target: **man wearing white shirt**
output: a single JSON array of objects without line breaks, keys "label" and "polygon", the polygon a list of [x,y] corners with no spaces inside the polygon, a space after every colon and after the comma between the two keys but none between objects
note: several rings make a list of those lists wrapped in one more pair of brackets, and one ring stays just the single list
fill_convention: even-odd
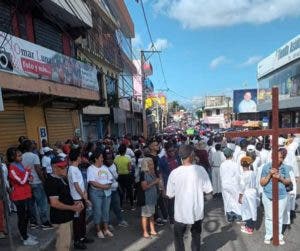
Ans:
[{"label": "man wearing white shirt", "polygon": [[89,201],[82,174],[78,166],[80,165],[81,159],[80,155],[81,155],[80,149],[72,149],[69,155],[69,159],[71,163],[68,170],[68,179],[70,190],[70,192],[75,204],[79,202],[84,206],[83,210],[79,213],[75,214],[73,221],[74,245],[74,249],[85,249],[87,248],[85,244],[93,242],[93,240],[86,237],[86,210],[87,206],[91,206],[91,202]]},{"label": "man wearing white shirt", "polygon": [[179,151],[179,157],[182,159],[183,165],[173,170],[168,179],[166,195],[170,198],[175,198],[175,204],[174,209],[175,213],[174,217],[175,221],[174,226],[174,242],[176,251],[185,251],[183,238],[187,225],[192,225],[191,230],[192,237],[191,250],[196,251],[200,250],[202,223],[204,216],[204,198],[203,193],[208,193],[212,192],[212,186],[207,173],[203,167],[192,164],[194,159],[194,148],[190,145],[181,145]]}]

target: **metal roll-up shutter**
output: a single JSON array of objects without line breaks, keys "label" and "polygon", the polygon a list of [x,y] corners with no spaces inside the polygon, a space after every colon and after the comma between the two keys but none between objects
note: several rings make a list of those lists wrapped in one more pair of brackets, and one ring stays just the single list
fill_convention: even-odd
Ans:
[{"label": "metal roll-up shutter", "polygon": [[3,2],[0,2],[0,30],[11,34],[12,30],[11,17],[11,10],[10,6]]},{"label": "metal roll-up shutter", "polygon": [[0,113],[0,152],[4,154],[5,154],[8,147],[14,146],[18,146],[18,138],[21,136],[27,136],[25,117],[24,110],[24,105],[20,104],[15,101],[5,101],[4,104],[4,111]]},{"label": "metal roll-up shutter", "polygon": [[54,26],[47,22],[43,20],[38,19],[34,19],[34,27],[36,43],[47,48],[58,52],[63,53],[63,50],[62,35],[61,31]]},{"label": "metal roll-up shutter", "polygon": [[68,109],[46,108],[45,111],[47,127],[48,135],[48,139],[51,145],[55,144],[58,141],[65,141],[72,138],[74,134],[74,130],[75,130],[73,126],[72,114],[70,110]]}]

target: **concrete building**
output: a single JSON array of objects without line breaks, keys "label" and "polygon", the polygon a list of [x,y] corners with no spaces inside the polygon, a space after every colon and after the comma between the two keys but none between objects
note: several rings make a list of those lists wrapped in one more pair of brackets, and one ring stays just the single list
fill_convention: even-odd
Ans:
[{"label": "concrete building", "polygon": [[[1,59],[0,72],[0,86],[2,90],[4,110],[0,112],[0,152],[5,152],[8,147],[18,144],[18,137],[22,135],[39,142],[44,138],[48,139],[51,144],[71,138],[75,135],[80,133],[80,113],[83,106],[99,102],[98,70],[92,66],[76,59],[75,40],[92,27],[92,18],[90,10],[84,1],[71,2],[50,0],[44,1],[2,1],[0,3],[0,54]],[[75,7],[77,12],[72,11]]]},{"label": "concrete building", "polygon": [[232,103],[230,97],[227,97],[223,95],[221,96],[206,96],[205,99],[203,113],[203,120],[202,122],[211,128],[226,128],[230,127],[230,119],[232,111]]},{"label": "concrete building", "polygon": [[276,85],[279,89],[279,100],[280,98],[279,107],[280,111],[279,116],[281,127],[300,127],[300,34],[282,46],[258,63],[257,71],[258,91],[258,109],[261,117],[271,117],[271,112],[272,108],[271,101],[271,88]]}]

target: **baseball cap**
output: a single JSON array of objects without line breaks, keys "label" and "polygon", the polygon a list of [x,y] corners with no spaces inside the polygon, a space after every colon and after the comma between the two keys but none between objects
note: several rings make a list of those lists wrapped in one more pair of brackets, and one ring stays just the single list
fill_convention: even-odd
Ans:
[{"label": "baseball cap", "polygon": [[51,164],[53,165],[57,165],[55,166],[63,168],[67,167],[67,161],[66,161],[62,158],[59,156],[54,157],[51,161]]},{"label": "baseball cap", "polygon": [[53,151],[53,149],[49,147],[43,147],[42,149],[44,153],[46,153],[52,151]]},{"label": "baseball cap", "polygon": [[248,145],[247,147],[247,151],[252,152],[256,150],[255,146],[253,145]]}]

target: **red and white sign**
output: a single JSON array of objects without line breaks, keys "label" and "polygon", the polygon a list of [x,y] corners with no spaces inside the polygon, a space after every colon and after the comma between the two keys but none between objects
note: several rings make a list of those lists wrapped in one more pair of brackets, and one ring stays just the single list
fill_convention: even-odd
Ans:
[{"label": "red and white sign", "polygon": [[82,88],[98,91],[99,87],[97,77],[97,71],[95,67],[81,62],[73,58],[61,54],[46,48],[0,31],[0,44],[3,44],[0,50],[0,71],[4,71],[23,76],[38,78],[49,80],[63,84],[73,85]]}]

